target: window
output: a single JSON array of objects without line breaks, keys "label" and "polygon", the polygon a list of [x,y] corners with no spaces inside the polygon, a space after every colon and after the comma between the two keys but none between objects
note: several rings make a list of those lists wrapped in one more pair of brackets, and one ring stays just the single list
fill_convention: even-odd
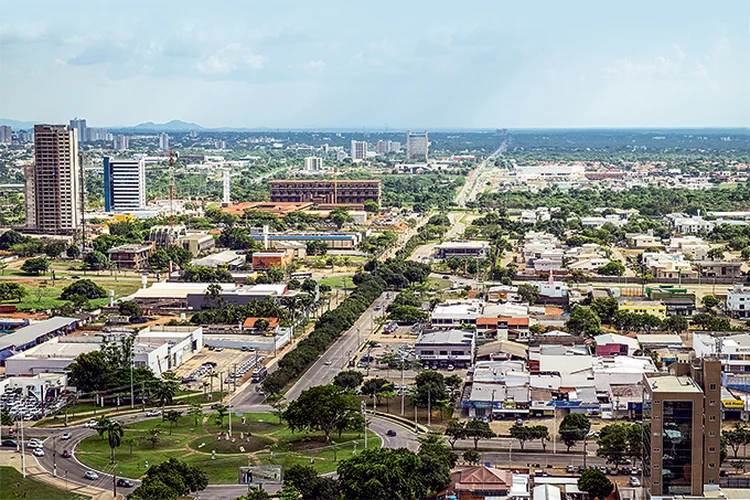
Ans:
[{"label": "window", "polygon": [[716,420],[716,416],[714,415],[710,415],[709,417],[709,421],[714,421]]},{"label": "window", "polygon": [[710,400],[709,403],[710,406],[716,406],[716,400]]},{"label": "window", "polygon": [[708,463],[708,468],[711,469],[715,468],[715,464],[713,463]]},{"label": "window", "polygon": [[713,391],[717,390],[717,385],[712,383],[713,384],[710,384],[709,388],[712,392]]},{"label": "window", "polygon": [[709,437],[715,437],[716,435],[715,431],[710,431],[709,433]]},{"label": "window", "polygon": [[715,447],[709,447],[709,450],[708,448],[709,453],[715,453],[716,449]]},{"label": "window", "polygon": [[655,453],[659,453],[660,452],[660,448],[653,448],[653,450]]}]

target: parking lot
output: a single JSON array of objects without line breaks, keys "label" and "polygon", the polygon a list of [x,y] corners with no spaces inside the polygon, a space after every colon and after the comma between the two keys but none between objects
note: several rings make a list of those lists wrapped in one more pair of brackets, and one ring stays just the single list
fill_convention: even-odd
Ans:
[{"label": "parking lot", "polygon": [[[230,373],[234,373],[236,367],[239,373],[241,367],[251,365],[256,358],[256,353],[251,351],[242,351],[237,349],[221,348],[209,350],[206,346],[174,371],[179,379],[185,378],[199,370],[198,380],[186,384],[192,389],[199,390],[203,389],[202,381],[211,382],[207,374],[212,370],[204,369],[200,372],[202,366],[206,363],[215,363],[213,370],[216,374],[221,373],[224,380],[228,379]],[[245,381],[249,376],[252,370],[248,370],[243,376],[237,379],[237,385]],[[219,391],[219,378],[213,381],[214,391]],[[234,382],[225,383],[225,391],[228,386],[234,387]],[[257,358],[263,357],[258,353]]]},{"label": "parking lot", "polygon": [[19,388],[10,390],[0,395],[0,408],[8,408],[12,419],[17,420],[23,419],[25,421],[38,420],[60,408],[62,403],[58,400],[48,401],[43,405],[39,399],[32,395],[22,396],[22,389]]}]

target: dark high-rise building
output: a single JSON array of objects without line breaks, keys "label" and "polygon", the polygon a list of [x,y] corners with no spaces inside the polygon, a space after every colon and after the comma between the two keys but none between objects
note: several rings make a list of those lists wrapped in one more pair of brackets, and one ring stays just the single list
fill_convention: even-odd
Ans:
[{"label": "dark high-rise building", "polygon": [[646,499],[672,499],[675,495],[702,496],[705,490],[718,488],[720,467],[721,408],[721,365],[719,360],[702,359],[689,363],[674,363],[669,366],[670,374],[644,374],[644,395],[643,408],[644,440],[643,458],[644,484],[647,494]]},{"label": "dark high-rise building", "polygon": [[271,180],[270,184],[270,197],[272,202],[311,202],[321,204],[361,204],[370,199],[381,204],[381,185],[380,180]]}]

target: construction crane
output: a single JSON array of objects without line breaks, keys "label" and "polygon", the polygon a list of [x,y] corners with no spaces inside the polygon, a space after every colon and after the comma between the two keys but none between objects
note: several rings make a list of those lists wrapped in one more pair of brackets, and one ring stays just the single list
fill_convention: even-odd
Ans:
[{"label": "construction crane", "polygon": [[169,220],[170,232],[174,227],[174,221],[175,217],[174,206],[174,175],[175,155],[172,149],[170,149],[168,154],[169,156],[169,203],[170,213]]}]

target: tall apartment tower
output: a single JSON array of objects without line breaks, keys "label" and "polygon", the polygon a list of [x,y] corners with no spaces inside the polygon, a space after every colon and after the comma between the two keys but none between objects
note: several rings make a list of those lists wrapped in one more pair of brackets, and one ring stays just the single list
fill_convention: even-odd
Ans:
[{"label": "tall apartment tower", "polygon": [[47,233],[71,233],[80,227],[82,220],[83,195],[81,170],[79,166],[78,149],[78,130],[65,125],[34,125],[35,164],[25,167],[26,226]]},{"label": "tall apartment tower", "polygon": [[129,147],[129,137],[122,134],[117,134],[114,139],[114,148],[119,151],[126,151]]},{"label": "tall apartment tower", "polygon": [[223,198],[222,200],[225,205],[231,203],[231,170],[223,170]]},{"label": "tall apartment tower", "polygon": [[678,495],[691,496],[702,496],[704,491],[718,489],[720,466],[721,406],[721,362],[717,359],[701,359],[688,363],[674,363],[669,366],[670,374],[644,374],[644,389],[643,412],[644,438],[643,457],[644,485],[648,493],[647,498],[654,500],[672,498]]},{"label": "tall apartment tower", "polygon": [[169,150],[169,137],[167,133],[162,133],[159,137],[159,147],[160,149],[165,151]]},{"label": "tall apartment tower", "polygon": [[0,144],[10,144],[12,141],[12,136],[11,127],[9,126],[0,126]]},{"label": "tall apartment tower", "polygon": [[85,119],[75,118],[69,121],[69,125],[71,129],[76,128],[78,135],[78,139],[81,143],[87,141],[87,124]]},{"label": "tall apartment tower", "polygon": [[322,158],[318,157],[311,156],[304,159],[304,171],[312,171],[317,172],[322,170]]},{"label": "tall apartment tower", "polygon": [[361,160],[366,158],[368,150],[366,141],[359,141],[351,140],[351,156],[353,160]]},{"label": "tall apartment tower", "polygon": [[427,160],[428,156],[429,141],[428,138],[428,132],[426,131],[422,134],[413,133],[407,130],[406,139],[407,159],[414,159]]},{"label": "tall apartment tower", "polygon": [[104,157],[104,190],[105,212],[128,212],[144,210],[146,206],[146,195],[145,162],[141,160],[121,160],[108,157]]}]

